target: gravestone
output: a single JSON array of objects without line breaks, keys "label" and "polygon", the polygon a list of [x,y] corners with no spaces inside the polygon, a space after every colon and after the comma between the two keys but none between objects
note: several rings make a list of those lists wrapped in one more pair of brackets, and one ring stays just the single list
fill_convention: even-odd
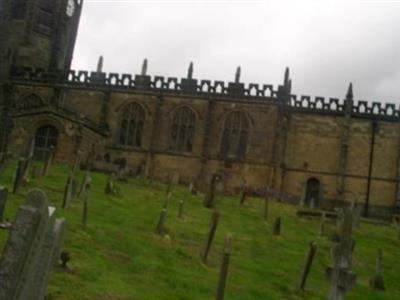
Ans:
[{"label": "gravestone", "polygon": [[223,300],[224,298],[226,283],[227,279],[230,260],[231,251],[232,237],[231,235],[227,235],[225,238],[223,250],[222,260],[220,270],[219,279],[216,294],[216,300]]},{"label": "gravestone", "polygon": [[91,183],[91,177],[89,176],[86,181],[82,192],[83,194],[83,205],[82,224],[85,229],[87,226],[88,208],[88,204],[90,195]]},{"label": "gravestone", "polygon": [[165,209],[162,209],[159,219],[159,220],[156,227],[156,233],[157,233],[162,236],[164,236],[166,232],[166,225],[167,213],[167,209],[163,208]]},{"label": "gravestone", "polygon": [[0,222],[3,222],[4,214],[7,198],[8,190],[4,187],[0,186]]},{"label": "gravestone", "polygon": [[343,218],[340,224],[339,238],[339,242],[335,244],[332,249],[333,265],[332,267],[328,267],[326,272],[328,280],[330,281],[330,289],[328,297],[328,300],[340,300],[345,299],[346,292],[353,287],[356,281],[356,274],[350,270],[353,250],[354,250],[355,242],[352,238],[353,212],[349,208],[345,208],[342,214]]},{"label": "gravestone", "polygon": [[67,208],[72,200],[73,198],[73,191],[74,179],[72,175],[69,175],[66,182],[63,199],[62,208]]},{"label": "gravestone", "polygon": [[273,227],[273,234],[276,235],[280,235],[281,233],[281,217],[277,217],[274,222]]},{"label": "gravestone", "polygon": [[116,177],[115,173],[111,173],[108,179],[105,189],[106,194],[112,195],[116,195],[118,194],[118,190],[115,183],[116,179]]},{"label": "gravestone", "polygon": [[43,176],[47,176],[53,160],[54,154],[54,148],[52,145],[51,148],[47,155],[44,165],[43,170]]},{"label": "gravestone", "polygon": [[18,162],[17,168],[14,175],[13,182],[13,194],[16,194],[18,191],[21,185],[23,180],[23,176],[25,172],[26,166],[27,163],[25,159],[20,159]]},{"label": "gravestone", "polygon": [[80,170],[81,158],[82,152],[79,150],[76,155],[75,158],[74,163],[72,169],[72,174],[74,174],[74,175]]},{"label": "gravestone", "polygon": [[38,189],[34,189],[28,193],[25,203],[18,210],[7,241],[0,260],[0,299],[21,300],[44,300],[49,274],[52,268],[62,246],[63,231],[64,223],[64,219],[55,219],[54,209],[48,206],[47,198],[44,192]]},{"label": "gravestone", "polygon": [[189,185],[188,190],[189,194],[193,194],[192,193],[194,189],[194,184],[191,182]]},{"label": "gravestone", "polygon": [[298,287],[299,290],[304,290],[309,273],[311,269],[312,264],[317,250],[317,246],[315,242],[313,240],[310,244],[308,253],[306,257],[305,263],[301,273],[300,279]]},{"label": "gravestone", "polygon": [[384,279],[383,281],[382,270],[382,261],[383,253],[382,249],[379,249],[378,251],[376,263],[375,273],[373,277],[371,278],[370,283],[371,287],[376,290],[385,290]]},{"label": "gravestone", "polygon": [[325,229],[326,217],[325,213],[322,213],[321,215],[319,227],[319,234],[320,236],[324,236],[325,234]]},{"label": "gravestone", "polygon": [[212,177],[210,185],[208,190],[205,196],[203,203],[204,207],[209,208],[214,208],[215,206],[215,201],[216,185],[220,178],[219,175],[215,174]]},{"label": "gravestone", "polygon": [[26,164],[24,171],[22,180],[23,182],[27,182],[29,179],[29,175],[32,165],[33,161],[34,149],[35,144],[35,140],[33,139],[30,144],[29,150],[27,155]]},{"label": "gravestone", "polygon": [[215,234],[218,225],[219,219],[219,213],[215,210],[212,215],[210,220],[208,232],[204,246],[200,254],[203,263],[206,263],[207,261],[208,256]]},{"label": "gravestone", "polygon": [[240,202],[240,206],[243,206],[246,200],[248,189],[247,191],[247,186],[244,184],[242,188]]},{"label": "gravestone", "polygon": [[184,202],[185,201],[181,200],[180,199],[179,206],[178,218],[182,219],[183,218],[184,210]]},{"label": "gravestone", "polygon": [[91,185],[92,179],[89,172],[87,172],[83,178],[82,182],[79,189],[78,194],[78,195],[76,196],[81,197],[82,194],[89,184],[90,185]]}]

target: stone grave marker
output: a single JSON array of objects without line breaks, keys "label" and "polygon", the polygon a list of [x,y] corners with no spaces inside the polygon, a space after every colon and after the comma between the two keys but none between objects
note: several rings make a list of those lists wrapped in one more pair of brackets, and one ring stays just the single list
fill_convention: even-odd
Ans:
[{"label": "stone grave marker", "polygon": [[116,177],[115,173],[111,173],[108,179],[105,189],[106,194],[112,195],[116,195],[118,194],[118,190],[115,183],[116,179]]},{"label": "stone grave marker", "polygon": [[339,240],[332,249],[333,263],[333,267],[328,267],[326,273],[330,283],[330,289],[328,297],[328,300],[340,300],[345,299],[346,292],[353,287],[356,281],[356,274],[350,270],[352,257],[352,253],[354,249],[355,242],[352,238],[352,234],[353,214],[349,208],[345,208],[343,212],[343,219],[340,225]]},{"label": "stone grave marker", "polygon": [[277,217],[274,222],[273,229],[273,234],[276,235],[280,235],[281,233],[281,217]]},{"label": "stone grave marker", "polygon": [[44,300],[49,274],[62,246],[62,242],[64,223],[64,219],[55,219],[54,208],[49,208],[46,196],[44,192],[38,189],[34,189],[29,192],[24,203],[18,210],[0,260],[0,299],[21,300]]},{"label": "stone grave marker", "polygon": [[311,269],[312,264],[317,250],[317,246],[315,242],[313,240],[310,244],[308,253],[307,254],[304,266],[301,272],[298,288],[300,290],[304,290],[305,288],[306,282]]},{"label": "stone grave marker", "polygon": [[188,190],[189,194],[193,194],[192,193],[194,189],[194,184],[191,182],[189,185]]},{"label": "stone grave marker", "polygon": [[26,163],[27,163],[25,159],[20,159],[18,162],[17,168],[14,175],[13,182],[13,194],[16,194],[18,191],[21,185],[23,180],[23,176],[25,172],[26,167]]},{"label": "stone grave marker", "polygon": [[178,218],[182,219],[183,218],[184,210],[184,201],[182,200],[180,200],[179,205]]},{"label": "stone grave marker", "polygon": [[200,254],[202,262],[207,263],[208,254],[209,254],[215,234],[218,225],[219,219],[219,215],[218,211],[214,211],[212,215],[210,220],[209,227],[205,243],[203,248]]},{"label": "stone grave marker", "polygon": [[164,236],[166,233],[166,225],[167,213],[167,209],[163,208],[161,212],[158,223],[156,227],[156,233],[157,233],[162,236]]},{"label": "stone grave marker", "polygon": [[246,185],[244,184],[242,188],[240,200],[240,206],[243,206],[246,200],[248,189]]},{"label": "stone grave marker", "polygon": [[4,220],[4,214],[7,198],[8,191],[5,187],[1,186],[0,187],[0,222],[1,224]]},{"label": "stone grave marker", "polygon": [[371,287],[376,290],[385,290],[384,279],[383,281],[382,270],[382,261],[383,253],[382,249],[379,249],[378,252],[376,262],[375,273],[373,277],[371,278],[370,283]]},{"label": "stone grave marker", "polygon": [[85,176],[84,176],[77,195],[79,197],[81,197],[82,194],[87,187],[87,185],[91,185],[92,179],[89,172],[86,172]]},{"label": "stone grave marker", "polygon": [[34,139],[32,139],[27,156],[25,169],[24,170],[22,181],[24,182],[28,182],[29,180],[30,171],[32,166],[33,161],[34,149],[35,143]]},{"label": "stone grave marker", "polygon": [[86,181],[83,191],[83,209],[82,222],[83,228],[86,228],[87,226],[88,212],[88,204],[90,195],[91,183],[91,178],[89,175],[89,177]]},{"label": "stone grave marker", "polygon": [[66,182],[63,199],[62,208],[67,208],[70,204],[73,198],[73,191],[74,179],[72,175],[69,175]]},{"label": "stone grave marker", "polygon": [[225,236],[223,251],[218,284],[216,294],[216,300],[223,300],[224,298],[226,284],[228,273],[232,244],[232,236],[230,235]]},{"label": "stone grave marker", "polygon": [[215,199],[216,187],[217,183],[220,178],[219,175],[215,174],[212,177],[210,185],[208,190],[205,196],[204,201],[203,203],[204,207],[210,208],[214,208],[215,206]]},{"label": "stone grave marker", "polygon": [[320,219],[319,230],[319,234],[320,236],[324,236],[325,234],[325,230],[326,216],[324,212],[321,215]]},{"label": "stone grave marker", "polygon": [[43,176],[47,176],[51,166],[53,160],[55,148],[52,146],[51,147],[50,151],[49,151],[44,164],[43,171]]}]

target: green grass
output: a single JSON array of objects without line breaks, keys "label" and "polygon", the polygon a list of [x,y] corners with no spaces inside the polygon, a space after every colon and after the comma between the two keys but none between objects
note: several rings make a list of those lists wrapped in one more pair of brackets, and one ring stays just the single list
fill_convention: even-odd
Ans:
[{"label": "green grass", "polygon": [[[249,198],[244,207],[239,207],[239,197],[218,197],[218,207],[221,217],[207,266],[200,262],[199,253],[205,239],[209,221],[212,211],[202,207],[203,195],[189,195],[186,186],[174,186],[168,214],[168,225],[169,237],[161,237],[153,233],[164,201],[166,186],[158,182],[152,183],[145,179],[130,179],[128,183],[118,183],[121,193],[120,197],[108,196],[103,192],[108,177],[103,174],[93,174],[93,184],[89,208],[88,228],[83,230],[81,224],[82,201],[77,198],[67,210],[61,209],[64,186],[69,170],[66,166],[52,166],[49,176],[34,181],[23,187],[18,195],[9,195],[5,217],[11,220],[29,189],[39,187],[45,190],[52,205],[57,206],[57,215],[67,217],[67,229],[65,239],[65,249],[71,253],[70,272],[64,272],[57,269],[53,272],[48,289],[55,299],[97,300],[101,299],[124,300],[135,300],[186,299],[195,300],[214,299],[224,236],[228,233],[233,234],[233,246],[225,299],[229,300],[272,299],[325,299],[329,287],[325,275],[325,268],[331,264],[330,253],[331,242],[326,238],[318,237],[318,220],[300,219],[295,216],[296,207],[271,201],[269,221],[282,215],[282,235],[278,237],[271,235],[272,224],[262,220],[263,200],[256,198]],[[348,294],[348,299],[400,299],[400,244],[395,228],[362,224],[354,233],[357,242],[353,259],[353,269],[358,275],[357,284]],[[318,251],[307,284],[307,292],[296,292],[296,285],[311,240],[316,240]],[[376,255],[379,248],[384,249],[383,268],[386,292],[373,291],[369,286],[369,278],[373,273]],[[0,183],[11,188],[12,174],[16,165],[11,165],[0,179]],[[178,204],[182,198],[185,202],[185,220],[178,219]],[[0,244],[3,245],[8,233],[3,230],[0,234]],[[336,224],[330,223],[327,230],[333,232]],[[79,179],[84,177],[81,171]]]}]

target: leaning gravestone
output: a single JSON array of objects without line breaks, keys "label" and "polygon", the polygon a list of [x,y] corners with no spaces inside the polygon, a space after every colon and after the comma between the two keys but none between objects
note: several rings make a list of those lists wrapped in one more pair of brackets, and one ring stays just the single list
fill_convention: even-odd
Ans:
[{"label": "leaning gravestone", "polygon": [[17,193],[21,184],[22,184],[23,176],[24,175],[27,163],[25,159],[20,159],[18,163],[17,168],[14,175],[13,182],[13,194]]},{"label": "leaning gravestone", "polygon": [[0,187],[0,222],[3,222],[4,212],[7,199],[7,196],[8,192],[6,188],[1,186]]},{"label": "leaning gravestone", "polygon": [[25,204],[20,207],[18,211],[0,260],[0,299],[15,300],[40,300],[44,299],[49,274],[59,254],[61,248],[64,228],[64,219],[55,219],[54,208],[48,206],[47,198],[44,192],[38,189],[34,189],[28,193]]},{"label": "leaning gravestone", "polygon": [[219,175],[215,174],[212,177],[211,181],[210,186],[206,194],[203,202],[203,206],[209,208],[214,208],[215,206],[215,201],[216,185],[220,178]]},{"label": "leaning gravestone", "polygon": [[63,199],[62,208],[67,208],[72,200],[73,199],[74,179],[72,175],[69,175],[65,186]]}]

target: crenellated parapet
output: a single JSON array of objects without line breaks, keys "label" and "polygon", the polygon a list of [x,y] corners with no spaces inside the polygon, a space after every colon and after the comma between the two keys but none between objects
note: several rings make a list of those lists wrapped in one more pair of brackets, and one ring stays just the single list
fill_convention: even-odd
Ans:
[{"label": "crenellated parapet", "polygon": [[124,90],[133,90],[174,94],[184,94],[202,97],[229,98],[233,98],[237,101],[251,101],[275,103],[283,105],[292,110],[302,112],[338,115],[349,115],[353,117],[381,119],[395,121],[400,120],[400,106],[393,103],[370,102],[361,100],[357,101],[347,99],[316,97],[305,95],[291,95],[291,81],[286,70],[284,83],[276,88],[271,84],[257,84],[253,83],[245,84],[240,82],[240,67],[237,70],[234,82],[230,82],[193,79],[193,64],[189,66],[187,78],[156,76],[147,75],[147,67],[145,63],[140,75],[110,73],[103,73],[100,68],[97,72],[71,70],[65,73],[61,72],[48,73],[41,69],[23,68],[13,69],[10,77],[11,81],[33,83],[56,84],[62,84],[74,87],[84,87]]}]

